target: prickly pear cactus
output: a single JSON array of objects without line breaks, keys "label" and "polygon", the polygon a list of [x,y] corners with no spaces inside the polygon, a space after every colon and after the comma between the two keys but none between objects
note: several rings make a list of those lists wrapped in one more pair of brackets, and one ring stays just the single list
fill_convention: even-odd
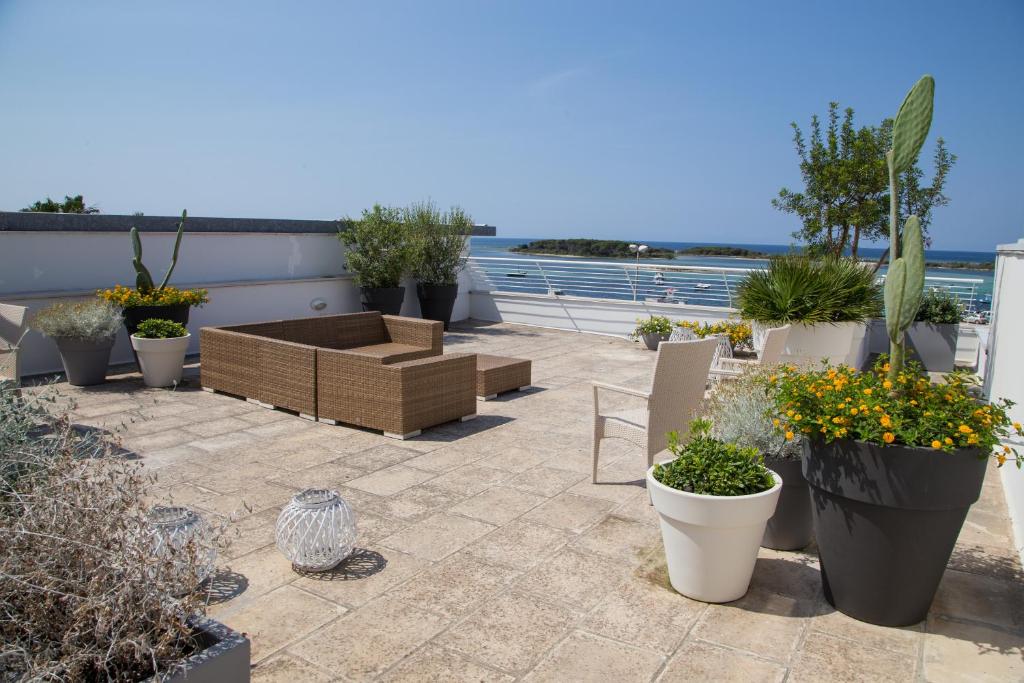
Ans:
[{"label": "prickly pear cactus", "polygon": [[905,223],[903,233],[903,256],[897,259],[890,264],[884,287],[884,297],[886,313],[886,326],[891,345],[891,358],[890,367],[902,367],[905,353],[904,342],[904,334],[913,322],[920,307],[923,296],[925,276],[925,264],[922,233],[918,217],[911,215]]},{"label": "prickly pear cactus", "polygon": [[142,261],[142,250],[141,239],[137,228],[133,226],[130,231],[134,255],[133,264],[137,274],[136,286],[139,291],[145,293],[155,289],[160,290],[166,286],[176,265],[185,223],[187,216],[187,211],[183,211],[181,221],[179,222],[171,262],[165,275],[159,287],[155,287],[151,274]]}]

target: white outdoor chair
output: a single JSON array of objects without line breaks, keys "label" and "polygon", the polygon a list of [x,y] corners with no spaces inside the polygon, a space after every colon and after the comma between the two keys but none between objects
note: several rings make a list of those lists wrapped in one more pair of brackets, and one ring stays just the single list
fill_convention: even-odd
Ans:
[{"label": "white outdoor chair", "polygon": [[[677,430],[682,440],[688,439],[690,421],[703,400],[709,370],[718,340],[710,339],[676,342],[662,342],[659,347],[650,391],[632,389],[596,381],[592,382],[594,399],[593,448],[593,481],[596,482],[601,439],[618,438],[632,442],[646,452],[648,468],[652,465],[656,454],[666,449],[668,432]],[[602,390],[641,399],[645,402],[642,408],[601,412],[598,393]]]},{"label": "white outdoor chair", "polygon": [[763,343],[756,359],[745,359],[721,356],[716,358],[710,371],[710,375],[713,380],[718,380],[736,377],[742,374],[745,369],[760,365],[772,365],[779,362],[787,341],[790,325],[781,327],[765,329]]},{"label": "white outdoor chair", "polygon": [[20,357],[20,345],[26,331],[26,318],[27,308],[10,304],[0,303],[0,381],[12,381],[17,387],[20,383],[21,372]]}]

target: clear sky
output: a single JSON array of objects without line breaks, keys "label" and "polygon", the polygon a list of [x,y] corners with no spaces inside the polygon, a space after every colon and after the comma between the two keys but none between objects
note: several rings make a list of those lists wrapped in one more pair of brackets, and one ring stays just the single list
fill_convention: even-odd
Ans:
[{"label": "clear sky", "polygon": [[192,215],[336,219],[378,202],[402,204],[429,197],[443,205],[458,203],[505,236],[586,236],[658,240],[787,243],[795,221],[769,204],[781,186],[800,184],[788,122],[806,123],[833,98],[856,109],[858,124],[874,123],[894,114],[905,92],[923,72],[937,79],[936,114],[925,157],[940,133],[960,159],[948,182],[951,205],[937,212],[932,230],[936,248],[986,250],[1024,235],[1024,1],[746,2],[525,2],[423,0],[419,2],[66,2],[0,0],[0,208],[14,211],[43,196],[81,193],[107,213],[173,214],[186,207]]}]

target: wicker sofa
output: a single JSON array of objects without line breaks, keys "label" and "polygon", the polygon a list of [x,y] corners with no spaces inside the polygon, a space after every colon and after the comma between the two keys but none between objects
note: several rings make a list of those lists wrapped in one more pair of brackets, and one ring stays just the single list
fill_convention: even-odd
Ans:
[{"label": "wicker sofa", "polygon": [[470,354],[442,354],[442,323],[369,312],[290,320],[201,328],[201,381],[203,388],[238,395],[265,405],[295,410],[305,417],[330,422],[342,422],[382,430],[389,436],[407,438],[427,427],[476,415],[475,389],[476,357]]}]

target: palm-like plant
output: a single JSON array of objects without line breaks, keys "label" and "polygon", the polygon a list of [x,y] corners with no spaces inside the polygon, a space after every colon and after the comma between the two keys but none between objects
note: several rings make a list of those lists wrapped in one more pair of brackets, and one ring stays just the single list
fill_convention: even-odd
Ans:
[{"label": "palm-like plant", "polygon": [[767,269],[752,271],[738,287],[738,305],[741,316],[745,319],[768,324],[862,322],[880,315],[882,310],[882,293],[871,270],[856,260],[845,258],[828,258],[819,260],[797,255],[786,255],[772,258]]}]

